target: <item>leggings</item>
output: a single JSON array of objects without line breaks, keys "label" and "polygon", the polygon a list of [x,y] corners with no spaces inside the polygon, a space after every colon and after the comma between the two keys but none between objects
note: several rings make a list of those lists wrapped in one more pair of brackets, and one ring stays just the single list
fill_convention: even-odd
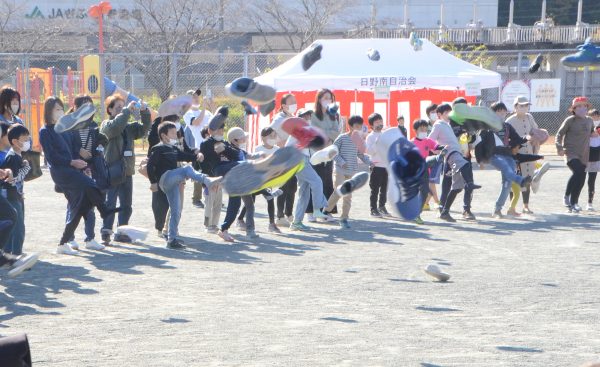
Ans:
[{"label": "leggings", "polygon": [[572,159],[567,162],[567,166],[571,169],[572,175],[569,179],[567,185],[567,189],[566,191],[570,193],[570,201],[571,207],[578,203],[578,200],[582,189],[585,184],[586,172],[585,173],[586,167],[579,159]]},{"label": "leggings", "polygon": [[597,175],[597,172],[589,172],[588,175],[588,204],[592,204],[595,192],[595,183]]}]

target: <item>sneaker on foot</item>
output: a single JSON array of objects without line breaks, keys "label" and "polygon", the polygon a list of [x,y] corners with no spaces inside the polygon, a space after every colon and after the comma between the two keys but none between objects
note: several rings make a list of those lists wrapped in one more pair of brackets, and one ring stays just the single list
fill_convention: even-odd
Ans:
[{"label": "sneaker on foot", "polygon": [[417,217],[416,217],[414,221],[415,221],[416,224],[421,225],[425,224],[425,223],[421,217],[419,216]]},{"label": "sneaker on foot", "polygon": [[575,211],[579,212],[583,210],[582,209],[578,204],[574,204],[572,207]]},{"label": "sneaker on foot", "polygon": [[309,50],[303,55],[302,62],[302,67],[304,71],[306,71],[311,68],[314,63],[321,59],[321,54],[323,47],[320,43],[316,43],[312,45],[311,45]]},{"label": "sneaker on foot", "polygon": [[246,230],[246,224],[244,220],[243,219],[241,220],[238,219],[236,222],[236,227],[241,230]]},{"label": "sneaker on foot", "polygon": [[277,219],[276,224],[279,226],[285,227],[289,227],[291,223],[284,217]]},{"label": "sneaker on foot", "polygon": [[223,231],[219,230],[218,235],[220,237],[225,241],[228,242],[233,242],[235,241],[233,237],[226,231]]},{"label": "sneaker on foot", "polygon": [[31,268],[38,261],[39,255],[36,253],[32,253],[34,254],[23,255],[18,258],[12,265],[8,273],[8,277],[14,277]]},{"label": "sneaker on foot", "polygon": [[317,220],[313,214],[312,213],[307,215],[307,220],[308,222],[313,223],[317,222]]},{"label": "sneaker on foot", "polygon": [[476,218],[472,213],[470,210],[465,210],[462,215],[464,220],[476,220]]},{"label": "sneaker on foot", "polygon": [[547,172],[550,167],[550,163],[549,162],[545,162],[540,168],[535,171],[532,177],[531,188],[532,192],[535,193],[538,191],[542,176]]},{"label": "sneaker on foot", "polygon": [[492,216],[492,218],[496,218],[501,219],[504,217],[501,211],[502,210],[495,210]]},{"label": "sneaker on foot", "polygon": [[508,209],[507,214],[508,216],[519,217],[522,215],[516,211],[517,210],[513,208],[509,208],[509,211]]},{"label": "sneaker on foot", "polygon": [[571,206],[570,201],[570,196],[564,196],[563,198],[563,202],[565,207],[569,207]]},{"label": "sneaker on foot", "polygon": [[318,210],[313,213],[313,217],[316,219],[320,219],[325,222],[330,222],[335,220],[329,213],[319,210]]},{"label": "sneaker on foot", "polygon": [[264,197],[268,200],[272,200],[283,194],[283,192],[281,189],[277,189],[275,190],[271,190],[268,195],[267,195]]},{"label": "sneaker on foot", "polygon": [[527,214],[531,215],[535,213],[534,212],[528,208],[523,208],[522,212],[523,214]]},{"label": "sneaker on foot", "polygon": [[57,133],[61,133],[66,131],[82,129],[89,126],[89,119],[93,116],[96,111],[96,109],[92,103],[85,103],[78,108],[78,109],[71,113],[62,116],[57,122],[54,128]]},{"label": "sneaker on foot", "polygon": [[91,240],[85,242],[85,245],[86,249],[95,250],[101,250],[105,249],[105,246],[101,244],[98,243],[95,239],[91,239]]},{"label": "sneaker on foot", "polygon": [[311,229],[305,225],[301,222],[294,222],[290,225],[290,229],[293,231],[308,231]]},{"label": "sneaker on foot", "polygon": [[281,233],[281,231],[275,223],[271,223],[270,225],[269,223],[268,231],[272,233]]},{"label": "sneaker on foot", "polygon": [[56,252],[57,254],[76,255],[78,254],[78,251],[74,250],[68,243],[64,243],[66,244],[60,245],[58,246]]},{"label": "sneaker on foot", "polygon": [[110,244],[111,240],[111,232],[107,232],[103,231],[101,233],[101,239],[104,245],[106,246]]},{"label": "sneaker on foot", "polygon": [[363,186],[368,182],[369,178],[369,174],[366,172],[360,172],[352,176],[349,180],[344,181],[341,185],[336,188],[336,192],[341,196],[346,196],[357,190]]},{"label": "sneaker on foot", "polygon": [[339,222],[340,227],[343,229],[349,229],[351,228],[347,219],[340,219]]},{"label": "sneaker on foot", "polygon": [[195,206],[197,208],[203,208],[205,207],[203,202],[200,199],[199,201],[195,201],[193,202],[193,206]]},{"label": "sneaker on foot", "polygon": [[391,216],[391,215],[384,206],[382,206],[378,208],[379,213],[384,216]]},{"label": "sneaker on foot", "polygon": [[374,217],[378,217],[378,218],[382,217],[382,214],[376,209],[371,209],[371,216]]},{"label": "sneaker on foot", "polygon": [[80,246],[75,240],[71,240],[73,241],[68,242],[69,246],[74,250],[79,250]]},{"label": "sneaker on foot", "polygon": [[184,249],[187,247],[181,241],[175,238],[167,243],[167,247],[168,249],[172,249],[179,250]]},{"label": "sneaker on foot", "polygon": [[256,230],[247,230],[246,233],[246,237],[250,238],[251,239],[259,238],[259,235],[254,231]]},{"label": "sneaker on foot", "polygon": [[586,209],[588,211],[595,211],[595,210],[592,205],[592,203],[588,203]]},{"label": "sneaker on foot", "polygon": [[427,203],[426,202],[423,206],[422,211],[429,211],[430,209],[430,205]]},{"label": "sneaker on foot", "polygon": [[446,213],[442,212],[439,217],[439,219],[445,220],[445,221],[453,223],[457,221],[448,213]]}]

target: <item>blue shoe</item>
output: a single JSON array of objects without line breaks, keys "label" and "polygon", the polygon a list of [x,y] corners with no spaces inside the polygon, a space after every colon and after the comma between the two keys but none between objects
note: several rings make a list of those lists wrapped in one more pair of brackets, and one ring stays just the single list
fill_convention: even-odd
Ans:
[{"label": "blue shoe", "polygon": [[570,67],[580,67],[600,64],[600,47],[595,46],[592,42],[590,38],[588,38],[583,45],[577,46],[578,52],[566,56],[561,59],[561,63],[565,66]]}]

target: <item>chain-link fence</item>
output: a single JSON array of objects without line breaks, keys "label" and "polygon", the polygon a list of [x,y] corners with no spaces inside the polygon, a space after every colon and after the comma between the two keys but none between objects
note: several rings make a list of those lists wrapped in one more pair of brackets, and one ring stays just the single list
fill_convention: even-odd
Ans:
[{"label": "chain-link fence", "polygon": [[[276,67],[291,58],[294,54],[227,54],[196,53],[192,54],[106,54],[101,58],[75,54],[0,54],[0,83],[14,85],[22,95],[23,118],[34,128],[41,125],[43,102],[47,96],[58,95],[70,105],[77,94],[84,93],[92,94],[99,104],[111,91],[100,91],[98,87],[100,64],[104,64],[107,78],[114,81],[118,87],[150,102],[155,108],[163,100],[174,94],[181,94],[190,89],[202,88],[203,93],[210,93],[217,102],[225,101],[224,85],[236,78],[243,76],[255,77]],[[527,84],[536,79],[561,79],[560,110],[553,112],[535,112],[534,117],[540,126],[554,133],[567,114],[567,109],[573,97],[580,95],[587,95],[595,105],[600,106],[600,70],[591,67],[587,70],[565,69],[560,62],[561,58],[573,50],[529,50],[525,51],[489,51],[455,52],[456,56],[501,74],[503,83],[520,79]],[[481,104],[488,105],[501,98],[501,88],[484,90],[478,100]],[[541,52],[545,59],[539,71],[533,74],[528,73],[530,62]],[[233,115],[234,125],[243,126],[243,112]]]}]

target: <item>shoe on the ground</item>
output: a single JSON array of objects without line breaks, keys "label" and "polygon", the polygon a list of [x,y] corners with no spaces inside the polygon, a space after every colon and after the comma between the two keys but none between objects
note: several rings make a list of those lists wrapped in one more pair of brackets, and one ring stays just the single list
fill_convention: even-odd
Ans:
[{"label": "shoe on the ground", "polygon": [[95,114],[96,110],[93,103],[85,103],[72,113],[68,114],[62,116],[55,125],[54,130],[58,133],[62,133],[66,131],[82,129],[88,126],[90,122],[90,118]]},{"label": "shoe on the ground", "polygon": [[441,269],[436,265],[428,265],[424,270],[425,273],[430,276],[441,282],[444,282],[450,279],[450,275],[441,271]]},{"label": "shoe on the ground", "polygon": [[74,250],[79,250],[80,246],[79,243],[78,243],[74,240],[68,242],[69,246]]},{"label": "shoe on the ground", "polygon": [[8,272],[7,277],[14,277],[29,269],[33,267],[34,264],[39,260],[39,256],[36,252],[31,254],[23,255],[17,258],[17,259],[11,266]]},{"label": "shoe on the ground", "polygon": [[111,242],[111,232],[102,231],[101,234],[101,239],[102,243],[106,246],[110,244]]},{"label": "shoe on the ground", "polygon": [[423,206],[422,211],[430,211],[431,209],[429,203],[425,203]]},{"label": "shoe on the ground", "polygon": [[181,241],[175,238],[174,239],[168,242],[167,244],[167,248],[170,249],[179,250],[184,249],[187,247]]},{"label": "shoe on the ground", "polygon": [[372,217],[376,217],[381,218],[382,216],[382,214],[376,209],[371,209],[371,215]]},{"label": "shoe on the ground", "polygon": [[507,212],[507,216],[518,217],[522,216],[521,215],[521,213],[519,213],[513,208],[509,208]]},{"label": "shoe on the ground", "polygon": [[563,199],[563,203],[565,207],[569,207],[571,206],[570,201],[570,196],[564,196]]},{"label": "shoe on the ground", "polygon": [[533,193],[537,193],[539,189],[540,184],[542,176],[547,172],[550,167],[550,163],[548,162],[544,162],[540,168],[535,171],[532,177],[531,185],[531,189]]},{"label": "shoe on the ground", "polygon": [[290,224],[294,222],[294,219],[292,215],[286,217],[287,220]]},{"label": "shoe on the ground", "polygon": [[595,211],[594,207],[593,207],[592,203],[588,203],[586,207],[586,210],[591,212]]},{"label": "shoe on the ground", "polygon": [[476,218],[470,210],[465,210],[462,215],[463,219],[465,220],[469,220],[473,221],[477,219]]},{"label": "shoe on the ground", "polygon": [[354,175],[348,180],[344,181],[341,185],[336,188],[336,192],[341,196],[346,196],[357,190],[366,184],[369,180],[369,174],[366,172],[359,172]]},{"label": "shoe on the ground", "polygon": [[391,215],[387,210],[386,208],[382,206],[377,209],[379,213],[383,216],[391,216]]},{"label": "shoe on the ground", "polygon": [[203,202],[200,199],[199,201],[195,201],[193,202],[193,206],[197,208],[201,208],[201,209],[205,207]]},{"label": "shoe on the ground", "polygon": [[574,206],[570,206],[567,210],[569,214],[570,213],[577,214],[581,212],[581,207],[578,206],[580,205],[572,205]]},{"label": "shoe on the ground", "polygon": [[311,228],[305,225],[301,222],[293,222],[292,224],[291,222],[290,229],[293,231],[309,231],[310,229]]},{"label": "shoe on the ground", "polygon": [[532,183],[532,177],[530,176],[526,176],[522,181],[520,186],[523,188],[526,187]]},{"label": "shoe on the ground", "polygon": [[259,236],[255,231],[256,230],[247,230],[246,233],[246,237],[251,239],[255,239],[260,237]]},{"label": "shoe on the ground", "polygon": [[351,228],[347,219],[340,219],[339,222],[340,227],[343,229],[349,229]]},{"label": "shoe on the ground", "polygon": [[283,194],[283,192],[281,189],[277,189],[275,190],[270,190],[269,194],[265,196],[266,200],[272,200]]},{"label": "shoe on the ground", "polygon": [[276,224],[279,226],[285,227],[289,227],[291,223],[284,217],[277,219]]},{"label": "shoe on the ground", "polygon": [[165,234],[162,230],[157,230],[157,237],[159,237],[161,239],[167,239],[166,235]]},{"label": "shoe on the ground", "polygon": [[309,70],[321,57],[321,53],[323,48],[322,44],[318,43],[313,43],[304,55],[302,59],[302,67],[304,71]]},{"label": "shoe on the ground", "polygon": [[245,221],[243,220],[238,219],[236,222],[236,227],[241,230],[246,230],[246,226],[247,228]]},{"label": "shoe on the ground", "polygon": [[311,213],[309,214],[307,214],[307,221],[310,223],[316,223],[317,221],[317,220],[313,214]]},{"label": "shoe on the ground", "polygon": [[534,212],[528,208],[523,208],[522,213],[525,214],[531,215],[535,213]]},{"label": "shoe on the ground", "polygon": [[331,161],[339,152],[339,148],[335,145],[331,145],[318,151],[311,156],[310,161],[311,165],[316,165]]},{"label": "shoe on the ground", "polygon": [[572,208],[578,212],[582,211],[581,205],[580,207],[578,204],[575,204],[571,207],[574,207]]},{"label": "shoe on the ground", "polygon": [[261,104],[265,104],[274,100],[276,96],[276,91],[273,87],[257,83],[253,79],[246,77],[240,77],[225,86],[225,90],[231,95],[241,98],[248,99]]},{"label": "shoe on the ground", "polygon": [[492,216],[492,218],[502,219],[504,217],[501,211],[502,210],[495,210]]},{"label": "shoe on the ground", "polygon": [[213,234],[217,234],[219,231],[218,227],[216,226],[210,226],[205,228],[205,232],[208,233]]},{"label": "shoe on the ground", "polygon": [[235,241],[233,237],[226,231],[223,231],[219,230],[218,235],[221,238],[225,241],[228,242],[233,242]]},{"label": "shoe on the ground", "polygon": [[439,219],[441,219],[445,221],[453,223],[457,221],[448,213],[446,213],[442,212],[439,216]]},{"label": "shoe on the ground", "polygon": [[115,233],[113,237],[113,240],[116,242],[127,243],[131,243],[134,241],[128,235],[121,233]]},{"label": "shoe on the ground", "polygon": [[64,243],[66,244],[60,245],[58,246],[56,252],[58,254],[73,255],[77,255],[78,253],[78,251],[72,248],[71,247],[68,243]]},{"label": "shoe on the ground", "polygon": [[419,215],[416,219],[415,217],[415,220],[414,220],[417,225],[421,225],[425,224],[425,223],[421,217]]},{"label": "shoe on the ground", "polygon": [[480,189],[483,187],[480,185],[478,185],[472,182],[465,184],[465,190],[469,190],[467,189],[474,190]]},{"label": "shoe on the ground", "polygon": [[272,233],[281,233],[281,231],[275,223],[270,223],[268,229],[269,232]]},{"label": "shoe on the ground", "polygon": [[92,239],[90,240],[85,242],[85,245],[86,249],[93,250],[101,250],[105,249],[105,246],[99,243],[94,239]]}]

